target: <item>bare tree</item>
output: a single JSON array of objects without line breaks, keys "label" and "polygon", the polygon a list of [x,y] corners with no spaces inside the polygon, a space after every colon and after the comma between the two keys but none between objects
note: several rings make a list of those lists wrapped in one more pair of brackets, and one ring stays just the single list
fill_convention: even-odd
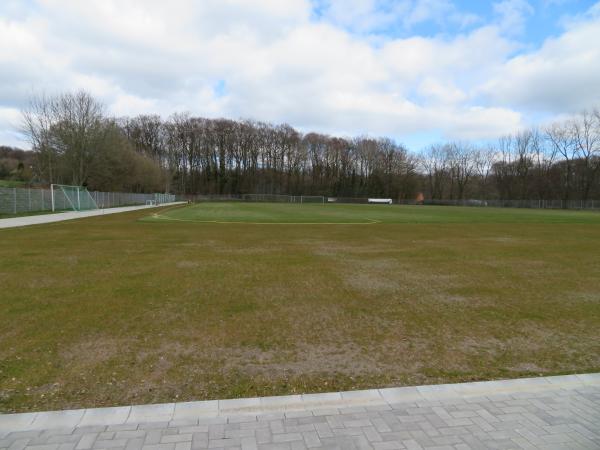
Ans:
[{"label": "bare tree", "polygon": [[555,123],[546,130],[546,137],[556,153],[562,158],[562,162],[564,166],[564,170],[562,170],[562,196],[564,201],[567,201],[571,198],[574,160],[577,158],[578,148],[570,125],[566,123]]},{"label": "bare tree", "polygon": [[[86,182],[91,161],[94,156],[94,150],[103,138],[103,105],[97,101],[89,94],[84,91],[80,91],[73,94],[69,93],[52,97],[40,96],[34,97],[27,108],[22,113],[23,120],[22,130],[39,156],[50,182],[66,178],[70,182],[76,184],[82,184]],[[56,165],[59,159],[63,165],[58,172]]]},{"label": "bare tree", "polygon": [[475,173],[477,160],[476,159],[476,150],[468,144],[453,143],[445,146],[451,176],[457,187],[457,197],[460,201],[465,198],[465,191],[468,185]]},{"label": "bare tree", "polygon": [[478,195],[482,199],[487,199],[489,195],[488,188],[489,179],[496,159],[495,151],[491,148],[486,147],[476,150],[473,156],[475,161],[475,172],[480,184]]},{"label": "bare tree", "polygon": [[600,168],[600,137],[598,119],[598,115],[585,111],[570,122],[572,131],[573,141],[581,168],[580,181],[581,198],[584,202],[588,199],[591,189],[598,176]]},{"label": "bare tree", "polygon": [[424,171],[428,182],[429,193],[430,193],[432,199],[440,199],[444,198],[444,185],[449,176],[448,153],[445,145],[433,145],[423,152],[420,159],[420,165]]},{"label": "bare tree", "polygon": [[42,178],[45,176],[51,183],[55,181],[55,166],[58,155],[58,147],[54,141],[54,137],[51,131],[58,119],[55,114],[51,99],[42,94],[33,96],[30,100],[28,106],[22,110],[22,116],[21,131],[37,154],[38,160],[38,169],[41,173]]}]

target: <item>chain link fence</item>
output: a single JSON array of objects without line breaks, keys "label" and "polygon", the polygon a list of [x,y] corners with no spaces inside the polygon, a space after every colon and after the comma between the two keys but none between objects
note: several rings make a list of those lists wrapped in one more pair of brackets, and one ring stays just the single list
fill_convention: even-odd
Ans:
[{"label": "chain link fence", "polygon": [[[600,210],[600,200],[525,200],[482,200],[476,199],[454,200],[442,200],[428,199],[421,202],[410,199],[394,199],[392,204],[407,205],[415,205],[420,204],[429,205],[483,207],[512,208],[547,209]],[[278,194],[211,194],[201,195],[186,195],[185,199],[195,202],[246,201],[253,202],[302,203],[305,198],[307,203],[315,201],[332,204],[369,204],[369,198],[365,197],[297,196]]]},{"label": "chain link fence", "polygon": [[[50,189],[25,188],[6,188],[0,187],[0,214],[15,214],[33,212],[52,211],[52,193]],[[176,201],[176,196],[172,194],[151,193],[147,194],[137,193],[107,192],[91,191],[89,193],[99,208],[108,208],[124,206],[144,205],[152,202],[156,204],[170,203]],[[72,206],[64,194],[60,190],[54,189],[55,210],[71,210]]]},{"label": "chain link fence", "polygon": [[[600,210],[600,200],[506,200],[480,200],[476,199],[456,200],[439,200],[429,199],[419,203],[426,205],[455,206],[482,207],[511,208],[544,209],[562,209],[585,210]],[[414,200],[400,200],[394,203],[413,205],[418,203]]]}]

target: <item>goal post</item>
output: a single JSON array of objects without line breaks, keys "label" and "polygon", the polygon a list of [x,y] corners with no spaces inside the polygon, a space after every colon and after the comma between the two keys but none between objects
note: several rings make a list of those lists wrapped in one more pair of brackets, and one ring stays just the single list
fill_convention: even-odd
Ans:
[{"label": "goal post", "polygon": [[322,196],[291,195],[277,194],[242,194],[239,199],[243,201],[254,202],[284,203],[313,203],[326,204],[326,197]]},{"label": "goal post", "polygon": [[326,202],[326,197],[322,196],[300,196],[300,203],[304,204],[305,203],[314,203],[325,204]]},{"label": "goal post", "polygon": [[98,209],[96,202],[86,188],[81,186],[77,186],[56,184],[51,184],[51,199],[52,211],[72,209],[74,211],[81,211]]}]

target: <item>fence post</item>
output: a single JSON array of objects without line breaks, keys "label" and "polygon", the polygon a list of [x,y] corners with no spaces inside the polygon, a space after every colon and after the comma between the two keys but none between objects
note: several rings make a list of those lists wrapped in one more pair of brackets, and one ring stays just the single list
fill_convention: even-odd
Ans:
[{"label": "fence post", "polygon": [[13,188],[13,192],[14,210],[14,214],[17,214],[17,189],[15,188]]}]

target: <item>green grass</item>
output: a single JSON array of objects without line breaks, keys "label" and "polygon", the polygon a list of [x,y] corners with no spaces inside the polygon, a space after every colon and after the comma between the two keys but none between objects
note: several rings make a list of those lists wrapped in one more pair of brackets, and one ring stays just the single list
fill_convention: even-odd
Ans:
[{"label": "green grass", "polygon": [[577,223],[600,224],[600,213],[591,211],[545,210],[428,206],[403,206],[352,204],[301,204],[279,203],[249,203],[229,202],[227,203],[201,203],[183,208],[177,207],[156,214],[146,220],[179,221],[205,223],[289,224],[362,224],[385,223],[395,224],[414,223],[432,224],[465,223]]},{"label": "green grass", "polygon": [[0,179],[0,187],[10,188],[26,186],[28,184],[27,183],[23,181],[9,180]]},{"label": "green grass", "polygon": [[[582,212],[369,205],[315,205],[208,203],[183,208],[159,210],[157,219],[142,211],[0,231],[0,409],[5,412],[308,392],[594,371],[600,371],[600,214]],[[210,220],[221,222],[243,221],[252,223],[201,223]],[[360,222],[354,225],[327,225],[332,223]],[[363,225],[367,218],[381,222]]]}]

